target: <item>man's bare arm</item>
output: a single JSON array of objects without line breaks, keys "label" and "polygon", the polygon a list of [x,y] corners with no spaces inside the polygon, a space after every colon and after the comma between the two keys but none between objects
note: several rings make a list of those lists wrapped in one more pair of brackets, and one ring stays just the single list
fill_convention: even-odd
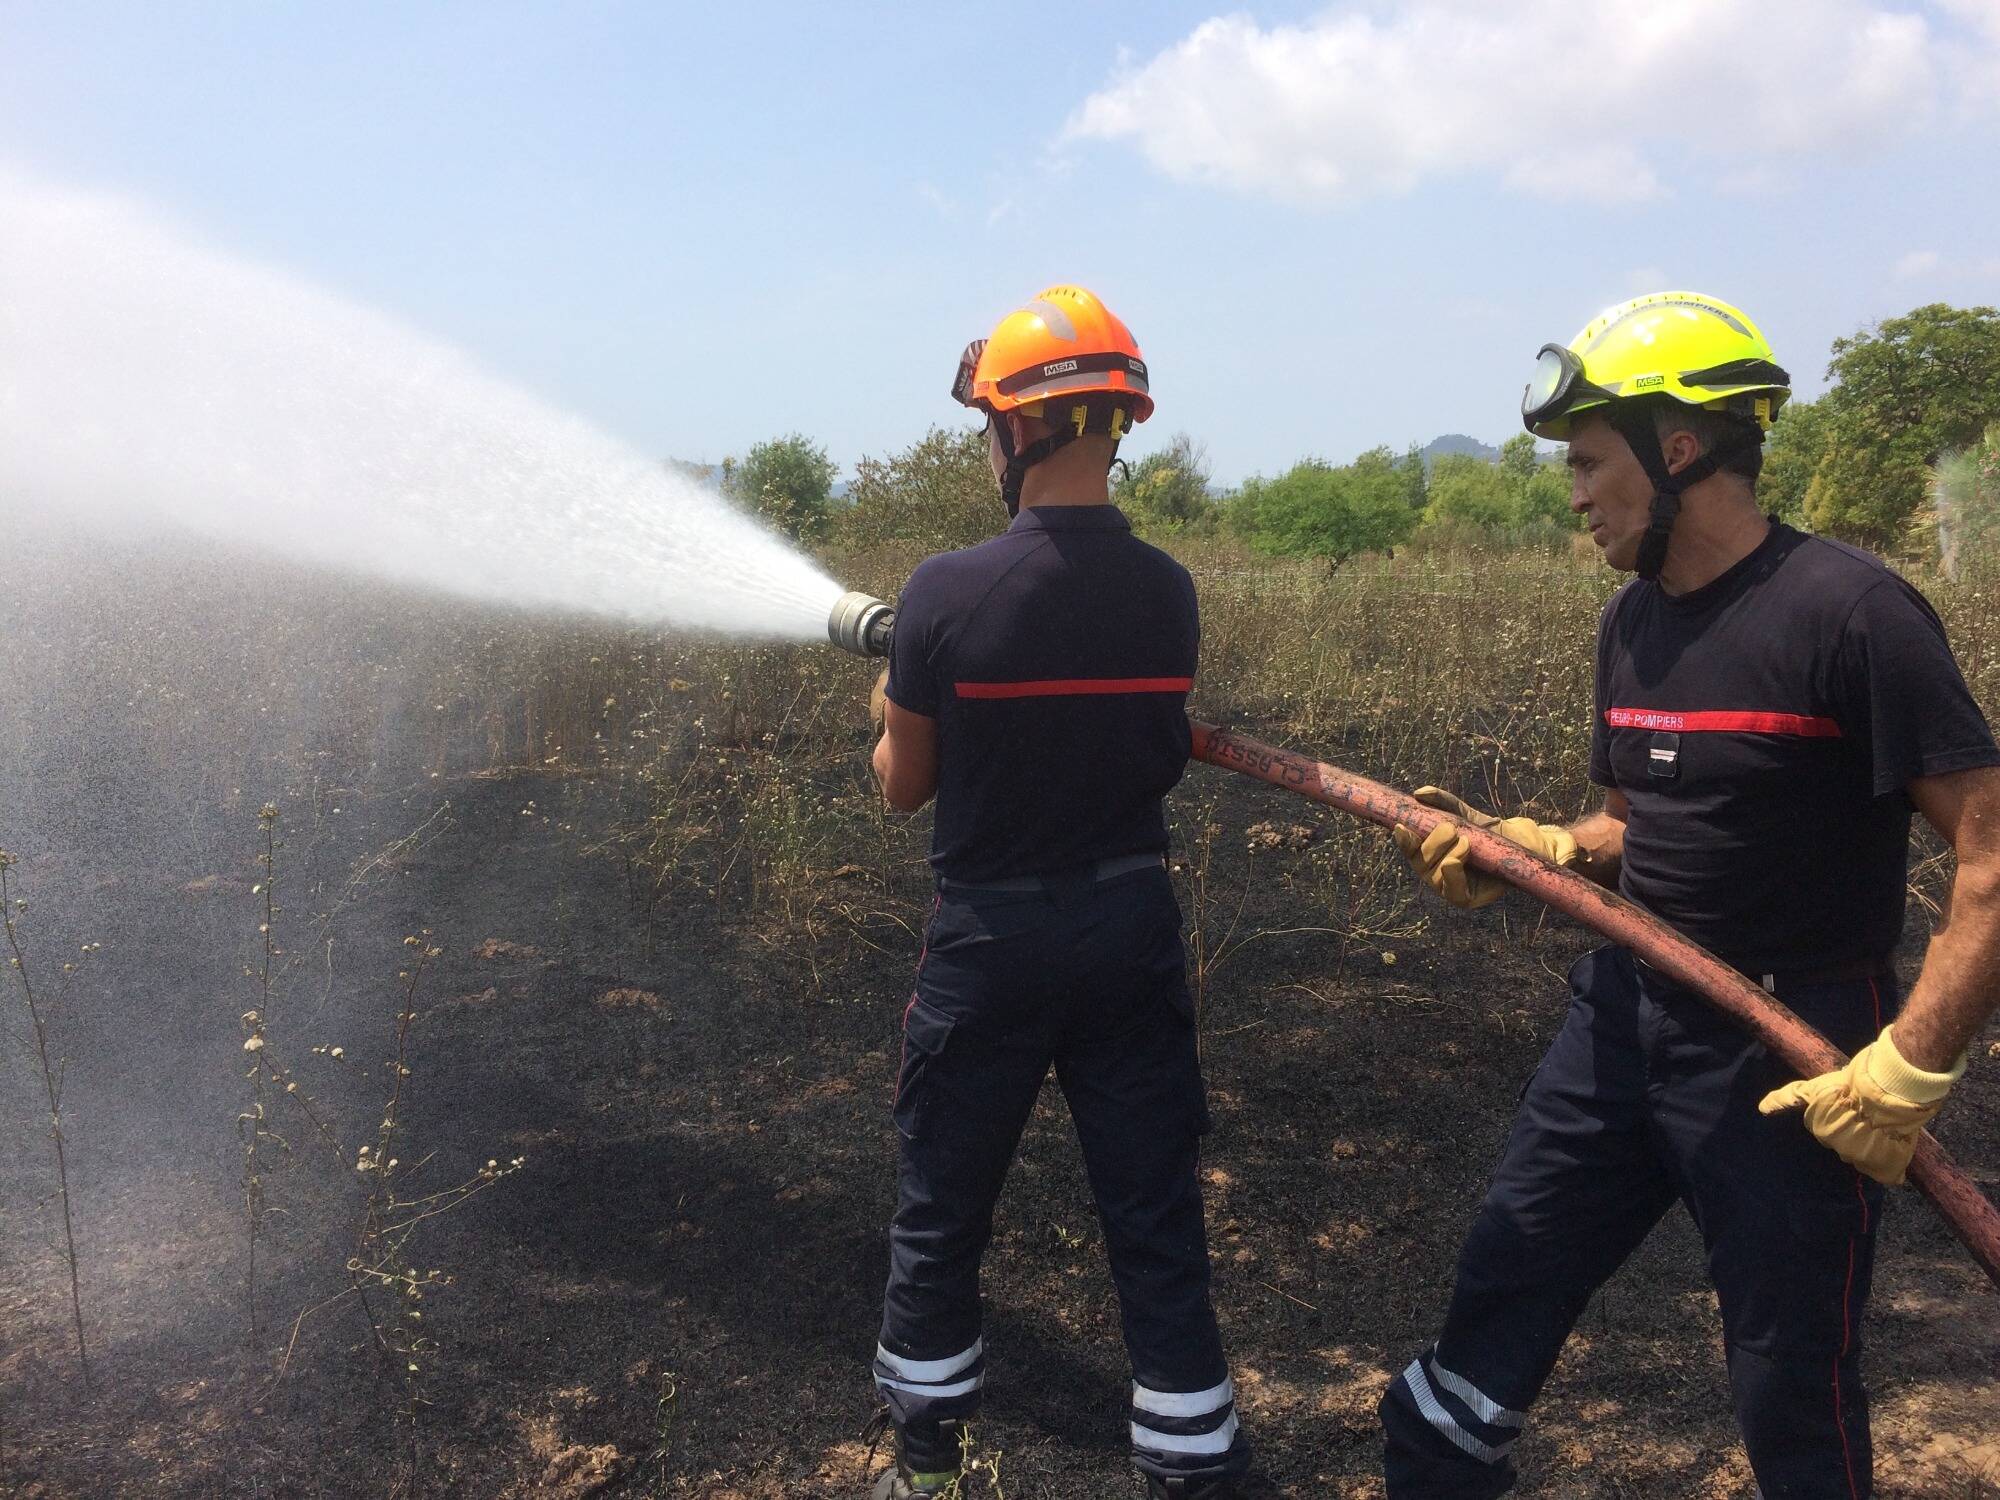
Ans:
[{"label": "man's bare arm", "polygon": [[873,753],[872,765],[888,805],[901,812],[914,812],[924,806],[936,793],[938,781],[937,725],[935,719],[905,710],[890,700],[884,700],[884,732]]},{"label": "man's bare arm", "polygon": [[1919,978],[1892,1029],[1897,1049],[1913,1066],[1932,1072],[1950,1071],[2000,1003],[2000,767],[1986,767],[1917,779],[1906,789],[1917,808],[1954,850],[1958,864],[1946,905],[1944,921],[1931,940]]}]

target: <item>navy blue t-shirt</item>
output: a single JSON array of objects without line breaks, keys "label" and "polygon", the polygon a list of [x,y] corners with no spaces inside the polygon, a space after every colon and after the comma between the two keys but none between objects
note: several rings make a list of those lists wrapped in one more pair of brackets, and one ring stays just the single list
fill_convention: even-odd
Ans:
[{"label": "navy blue t-shirt", "polygon": [[1163,798],[1184,773],[1191,747],[1185,704],[1198,656],[1198,609],[1191,577],[1172,557],[1134,537],[1122,512],[1108,505],[1025,507],[1006,533],[973,547],[928,558],[912,574],[898,605],[887,695],[899,707],[938,721],[939,773],[931,863],[947,879],[982,882],[1069,870],[1114,857],[1166,851]]},{"label": "navy blue t-shirt", "polygon": [[1689,937],[1752,973],[1810,969],[1890,954],[1903,930],[1911,804],[1903,788],[1915,778],[2000,763],[1999,749],[1950,652],[1942,624],[1921,594],[1871,554],[1776,523],[1751,555],[1699,590],[1671,597],[1650,581],[1630,581],[1608,602],[1599,627],[1591,779],[1629,798],[1620,891]]}]

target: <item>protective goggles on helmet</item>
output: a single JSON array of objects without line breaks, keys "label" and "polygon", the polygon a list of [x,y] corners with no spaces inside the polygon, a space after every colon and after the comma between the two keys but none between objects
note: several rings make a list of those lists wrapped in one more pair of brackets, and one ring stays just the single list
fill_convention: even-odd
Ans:
[{"label": "protective goggles on helmet", "polygon": [[1546,343],[1539,352],[1533,376],[1524,389],[1521,415],[1530,428],[1559,418],[1580,401],[1587,399],[1594,403],[1614,400],[1612,393],[1586,379],[1583,362],[1569,347]]},{"label": "protective goggles on helmet", "polygon": [[974,395],[976,373],[980,358],[988,341],[982,338],[969,343],[961,356],[951,391],[953,399],[963,406],[975,406]]}]

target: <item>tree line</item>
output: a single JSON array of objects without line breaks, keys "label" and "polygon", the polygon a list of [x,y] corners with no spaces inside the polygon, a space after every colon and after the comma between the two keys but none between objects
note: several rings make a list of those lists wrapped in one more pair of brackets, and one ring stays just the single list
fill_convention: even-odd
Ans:
[{"label": "tree line", "polygon": [[[1833,341],[1824,394],[1787,404],[1768,441],[1760,495],[1767,509],[1802,526],[1885,553],[1926,552],[1953,567],[1964,552],[2000,540],[2000,311],[1929,304]],[[1340,560],[1425,539],[1487,546],[1562,539],[1576,529],[1565,466],[1524,431],[1505,441],[1496,459],[1375,447],[1342,465],[1309,456],[1276,476],[1253,476],[1232,492],[1215,488],[1204,447],[1186,432],[1113,474],[1113,497],[1143,533],[1157,537],[1228,534],[1267,554]],[[938,428],[899,454],[861,460],[843,496],[835,497],[836,467],[822,446],[797,433],[767,441],[717,466],[682,465],[795,539],[849,548],[894,539],[940,548],[968,545],[996,529],[985,440],[977,431]]]},{"label": "tree line", "polygon": [[[1818,531],[1886,553],[1936,545],[1922,533],[1934,523],[1934,494],[1941,478],[1972,449],[2000,447],[2000,434],[1988,431],[2000,418],[2000,313],[1991,307],[1958,308],[1937,302],[1834,341],[1826,374],[1832,384],[1817,400],[1790,402],[1773,430],[1760,491],[1770,509]],[[1988,508],[2000,503],[1989,476],[1985,493],[1975,498]]]}]

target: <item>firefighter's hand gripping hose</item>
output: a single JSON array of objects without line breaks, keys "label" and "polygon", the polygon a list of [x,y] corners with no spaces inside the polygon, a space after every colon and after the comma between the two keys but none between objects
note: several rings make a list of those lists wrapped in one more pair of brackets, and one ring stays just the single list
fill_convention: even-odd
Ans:
[{"label": "firefighter's hand gripping hose", "polygon": [[[1620,897],[1577,874],[1536,856],[1497,832],[1476,825],[1459,827],[1470,866],[1531,894],[1630,951],[1735,1019],[1807,1081],[1847,1069],[1849,1060],[1803,1020],[1733,968]],[[1403,825],[1422,841],[1449,818],[1409,796],[1343,770],[1195,721],[1190,725],[1195,759],[1258,779],[1388,828]],[[1908,1178],[1931,1202],[1988,1276],[2000,1286],[2000,1211],[1927,1133],[1913,1136]]]},{"label": "firefighter's hand gripping hose", "polygon": [[1966,1065],[1963,1056],[1949,1073],[1929,1073],[1908,1063],[1896,1048],[1890,1027],[1885,1027],[1877,1041],[1858,1051],[1844,1069],[1791,1083],[1764,1096],[1758,1107],[1764,1115],[1802,1107],[1806,1128],[1851,1166],[1888,1186],[1902,1186],[1916,1143]]},{"label": "firefighter's hand gripping hose", "polygon": [[[1447,902],[1462,909],[1476,909],[1497,900],[1507,887],[1505,882],[1482,873],[1469,863],[1470,842],[1452,821],[1443,820],[1425,837],[1400,822],[1390,829],[1395,842],[1420,877]],[[1528,817],[1501,818],[1479,811],[1447,791],[1425,785],[1412,793],[1416,801],[1449,814],[1452,818],[1495,833],[1557,865],[1567,867],[1575,862],[1579,854],[1575,838],[1564,828],[1539,823]]]}]

